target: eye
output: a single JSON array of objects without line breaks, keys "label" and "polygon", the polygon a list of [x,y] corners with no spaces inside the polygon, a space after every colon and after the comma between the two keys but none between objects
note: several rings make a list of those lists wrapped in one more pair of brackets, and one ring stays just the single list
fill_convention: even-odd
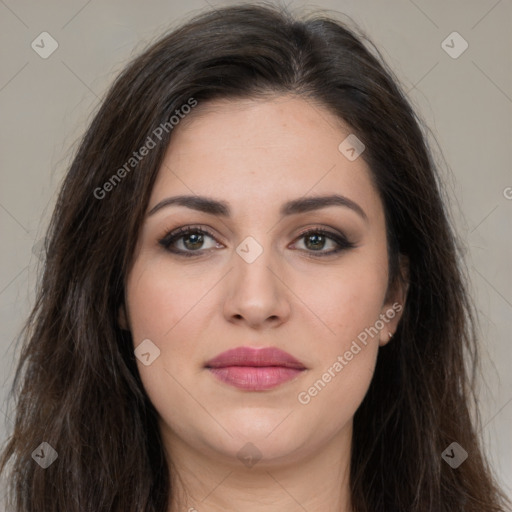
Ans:
[{"label": "eye", "polygon": [[[221,246],[215,239],[213,235],[210,231],[203,227],[186,226],[177,229],[164,236],[158,243],[170,252],[186,256],[194,256],[206,250]],[[217,242],[209,247],[204,247],[205,240],[207,237]]]},{"label": "eye", "polygon": [[[165,235],[158,243],[167,250],[172,253],[189,257],[192,256],[199,256],[205,251],[215,248],[219,248],[223,245],[217,242],[213,234],[206,227],[192,226],[185,226],[172,231]],[[315,257],[329,256],[341,251],[355,247],[355,245],[342,235],[322,228],[312,228],[300,234],[296,240],[304,241],[305,249],[300,249]],[[209,238],[214,242],[205,248],[205,241]],[[324,251],[325,247],[332,246],[330,250]]]},{"label": "eye", "polygon": [[[341,251],[355,247],[355,244],[351,242],[345,237],[343,235],[320,228],[312,228],[300,234],[298,240],[304,240],[304,244],[306,252],[319,253],[314,255],[320,257],[332,255]],[[325,245],[333,247],[331,250],[325,251]]]}]

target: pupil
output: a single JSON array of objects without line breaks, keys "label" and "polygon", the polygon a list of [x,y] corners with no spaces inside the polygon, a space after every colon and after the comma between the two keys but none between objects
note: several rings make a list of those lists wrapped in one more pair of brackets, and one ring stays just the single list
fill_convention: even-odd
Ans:
[{"label": "pupil", "polygon": [[307,238],[307,241],[315,240],[313,242],[313,248],[322,248],[324,240],[324,236],[322,235],[317,234],[313,235],[309,235]]},{"label": "pupil", "polygon": [[[190,249],[197,248],[203,243],[203,235],[199,234],[195,233],[197,234],[190,234],[188,235],[184,238],[185,246]],[[188,245],[187,240],[192,240],[191,244],[189,244]],[[190,248],[190,245],[194,246]]]}]

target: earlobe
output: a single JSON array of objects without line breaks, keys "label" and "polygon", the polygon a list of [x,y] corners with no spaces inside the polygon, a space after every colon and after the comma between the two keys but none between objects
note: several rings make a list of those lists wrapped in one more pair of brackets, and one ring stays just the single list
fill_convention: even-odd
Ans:
[{"label": "earlobe", "polygon": [[391,341],[397,329],[405,307],[409,285],[409,259],[404,255],[400,255],[400,273],[392,287],[389,291],[386,298],[386,302],[381,313],[381,317],[385,324],[384,328],[380,331],[379,344],[382,347]]},{"label": "earlobe", "polygon": [[379,341],[379,345],[383,346],[392,341],[396,331],[404,309],[405,304],[396,300],[393,304],[387,304],[380,316],[384,324],[380,332]]}]

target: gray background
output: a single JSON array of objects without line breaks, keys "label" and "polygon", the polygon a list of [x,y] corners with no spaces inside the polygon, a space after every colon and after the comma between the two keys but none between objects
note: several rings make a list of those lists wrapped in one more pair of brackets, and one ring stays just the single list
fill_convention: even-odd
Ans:
[{"label": "gray background", "polygon": [[[332,9],[349,15],[373,40],[404,85],[413,104],[431,130],[440,147],[434,146],[436,158],[441,162],[451,213],[465,246],[472,293],[481,316],[483,375],[485,382],[480,388],[483,435],[492,464],[510,496],[512,492],[512,382],[511,359],[512,302],[511,245],[512,183],[511,162],[512,86],[511,53],[512,5],[510,0],[436,1],[417,0],[367,1],[325,0],[317,3],[289,2],[292,7]],[[0,0],[0,110],[0,159],[1,163],[0,216],[2,247],[0,258],[0,374],[0,440],[4,440],[11,427],[12,403],[5,403],[17,356],[16,337],[33,301],[40,245],[60,184],[73,152],[109,84],[126,63],[162,33],[203,8],[230,3],[198,0],[173,2],[157,0],[147,2],[100,0],[58,2],[54,1]],[[59,43],[56,51],[44,60],[30,45],[45,30]],[[444,50],[441,43],[456,30],[470,46],[456,59]],[[451,52],[461,50],[460,41],[448,39],[446,44],[454,47]]]}]

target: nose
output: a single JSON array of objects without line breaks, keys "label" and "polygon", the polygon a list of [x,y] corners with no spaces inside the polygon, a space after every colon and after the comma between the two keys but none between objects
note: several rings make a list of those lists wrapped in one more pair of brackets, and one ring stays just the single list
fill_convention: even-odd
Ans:
[{"label": "nose", "polygon": [[264,252],[254,261],[250,264],[237,254],[233,255],[234,269],[228,275],[228,290],[224,305],[224,316],[230,323],[245,324],[253,329],[264,329],[270,327],[276,327],[287,321],[291,311],[290,298],[291,292],[281,274],[274,258],[273,262],[269,250]]}]

